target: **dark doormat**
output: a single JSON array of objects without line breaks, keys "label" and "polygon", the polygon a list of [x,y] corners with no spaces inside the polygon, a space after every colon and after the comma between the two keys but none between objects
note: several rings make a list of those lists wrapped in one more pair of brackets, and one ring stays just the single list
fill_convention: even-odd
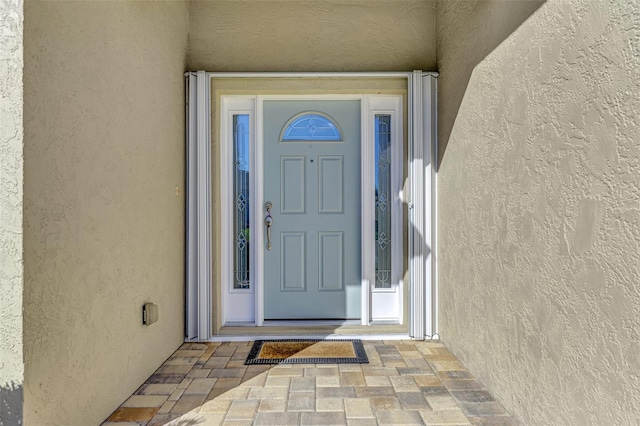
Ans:
[{"label": "dark doormat", "polygon": [[259,364],[330,364],[363,363],[369,362],[361,340],[357,339],[349,340],[292,339],[283,340],[259,340],[255,341],[244,365]]}]

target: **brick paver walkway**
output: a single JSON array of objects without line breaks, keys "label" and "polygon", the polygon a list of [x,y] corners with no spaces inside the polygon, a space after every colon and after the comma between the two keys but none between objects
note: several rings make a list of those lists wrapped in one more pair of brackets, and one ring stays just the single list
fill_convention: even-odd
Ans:
[{"label": "brick paver walkway", "polygon": [[377,425],[421,424],[432,425],[514,425],[518,424],[443,344],[435,342],[407,341],[363,341],[370,364],[314,365],[243,365],[253,342],[199,343],[185,343],[128,399],[108,419],[102,426],[168,425]]}]

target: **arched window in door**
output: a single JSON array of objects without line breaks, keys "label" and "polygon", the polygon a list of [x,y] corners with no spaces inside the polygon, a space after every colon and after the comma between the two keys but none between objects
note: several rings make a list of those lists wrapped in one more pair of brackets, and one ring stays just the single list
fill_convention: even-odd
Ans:
[{"label": "arched window in door", "polygon": [[342,141],[342,134],[336,122],[329,116],[320,112],[307,112],[297,115],[291,118],[284,127],[281,137],[281,141]]}]

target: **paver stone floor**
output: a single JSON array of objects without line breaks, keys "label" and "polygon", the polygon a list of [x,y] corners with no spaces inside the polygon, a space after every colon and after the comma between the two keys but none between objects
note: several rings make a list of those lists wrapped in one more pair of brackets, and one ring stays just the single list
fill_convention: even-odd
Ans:
[{"label": "paver stone floor", "polygon": [[514,425],[518,424],[452,353],[442,343],[427,341],[363,341],[370,364],[311,364],[243,365],[253,342],[185,343],[129,398],[104,422],[102,426],[165,425],[343,425]]}]

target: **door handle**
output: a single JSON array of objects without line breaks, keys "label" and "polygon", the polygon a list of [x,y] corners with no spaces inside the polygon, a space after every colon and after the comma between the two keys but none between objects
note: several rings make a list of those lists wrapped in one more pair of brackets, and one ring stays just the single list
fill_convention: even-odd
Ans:
[{"label": "door handle", "polygon": [[273,223],[273,219],[270,212],[272,208],[272,202],[268,201],[265,205],[266,211],[267,213],[264,221],[266,226],[267,244],[266,246],[267,250],[271,250],[272,246],[271,243],[271,227]]}]

